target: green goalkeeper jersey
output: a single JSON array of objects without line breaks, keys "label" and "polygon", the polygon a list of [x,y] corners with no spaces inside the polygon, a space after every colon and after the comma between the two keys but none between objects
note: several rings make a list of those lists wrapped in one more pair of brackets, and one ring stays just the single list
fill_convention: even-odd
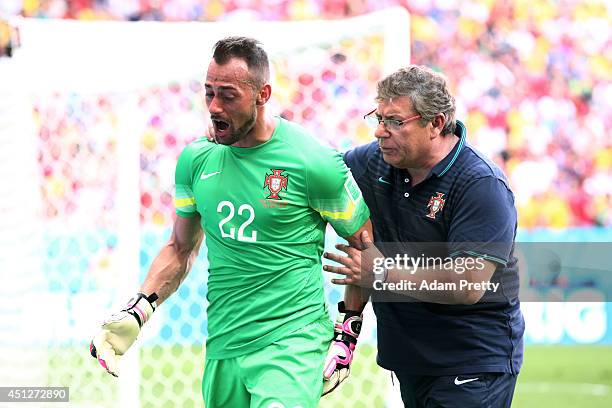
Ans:
[{"label": "green goalkeeper jersey", "polygon": [[200,139],[188,145],[178,159],[175,176],[176,188],[175,204],[177,216],[190,217],[200,213],[202,226],[205,231],[209,265],[207,359],[231,358],[252,352],[314,321],[328,317],[324,297],[321,259],[326,225],[328,221],[340,236],[347,237],[356,232],[370,216],[358,187],[339,153],[320,144],[300,126],[277,117],[277,125],[270,140],[258,146],[247,148],[219,145]]}]

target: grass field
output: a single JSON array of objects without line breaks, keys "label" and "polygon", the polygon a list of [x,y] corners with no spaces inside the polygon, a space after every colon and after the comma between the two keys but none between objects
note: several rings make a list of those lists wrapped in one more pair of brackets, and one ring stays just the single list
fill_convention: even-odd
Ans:
[{"label": "grass field", "polygon": [[[612,408],[612,346],[556,346],[526,346],[525,362],[516,390],[513,408]],[[201,346],[183,347],[179,346],[157,347],[141,347],[141,380],[140,391],[142,407],[202,407],[200,384],[203,365],[203,352]],[[118,407],[118,380],[107,375],[87,353],[86,349],[67,348],[50,352],[48,385],[70,386],[71,406],[104,407]],[[382,370],[375,364],[375,348],[370,345],[360,345],[349,381],[330,396],[321,400],[320,408],[368,408],[401,407],[397,400],[393,400],[389,373]]]},{"label": "grass field", "polygon": [[515,395],[513,407],[522,408],[574,407],[595,408],[612,408],[612,346],[539,346],[532,345],[525,348],[525,361],[519,379]]}]

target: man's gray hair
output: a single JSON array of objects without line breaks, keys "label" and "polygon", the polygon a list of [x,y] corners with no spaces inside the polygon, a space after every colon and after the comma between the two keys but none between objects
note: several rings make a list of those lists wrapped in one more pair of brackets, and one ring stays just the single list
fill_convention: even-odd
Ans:
[{"label": "man's gray hair", "polygon": [[446,119],[442,134],[453,134],[456,126],[455,119],[455,100],[448,90],[445,77],[424,66],[411,65],[398,70],[379,81],[377,85],[377,100],[385,100],[405,96],[409,97],[415,111],[422,117],[419,121],[422,126],[433,120],[436,115],[442,113]]}]

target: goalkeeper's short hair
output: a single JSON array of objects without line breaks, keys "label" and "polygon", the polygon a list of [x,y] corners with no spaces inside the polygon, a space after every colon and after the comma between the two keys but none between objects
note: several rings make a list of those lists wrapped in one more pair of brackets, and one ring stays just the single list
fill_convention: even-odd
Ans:
[{"label": "goalkeeper's short hair", "polygon": [[213,58],[216,63],[222,65],[226,63],[233,58],[239,58],[246,62],[252,77],[253,85],[258,89],[269,81],[270,76],[269,61],[267,54],[258,40],[249,37],[235,36],[230,36],[217,41],[213,47]]}]

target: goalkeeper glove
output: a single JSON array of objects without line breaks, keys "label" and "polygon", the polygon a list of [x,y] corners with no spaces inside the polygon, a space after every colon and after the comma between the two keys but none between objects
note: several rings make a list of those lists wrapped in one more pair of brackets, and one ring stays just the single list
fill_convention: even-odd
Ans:
[{"label": "goalkeeper glove", "polygon": [[358,337],[360,333],[362,324],[362,317],[360,313],[353,311],[346,310],[344,302],[339,302],[338,307],[339,313],[336,320],[334,331],[334,336],[325,361],[323,376],[324,376],[324,385],[322,395],[326,395],[336,389],[340,383],[346,379],[350,372],[350,364],[352,360]]},{"label": "goalkeeper glove", "polygon": [[149,320],[156,307],[157,294],[154,293],[148,296],[138,292],[128,303],[126,307],[119,312],[112,315],[102,324],[101,330],[93,339],[90,345],[90,354],[105,368],[107,372],[116,377],[118,376],[118,365],[120,357],[123,355],[136,339],[142,326]]}]

